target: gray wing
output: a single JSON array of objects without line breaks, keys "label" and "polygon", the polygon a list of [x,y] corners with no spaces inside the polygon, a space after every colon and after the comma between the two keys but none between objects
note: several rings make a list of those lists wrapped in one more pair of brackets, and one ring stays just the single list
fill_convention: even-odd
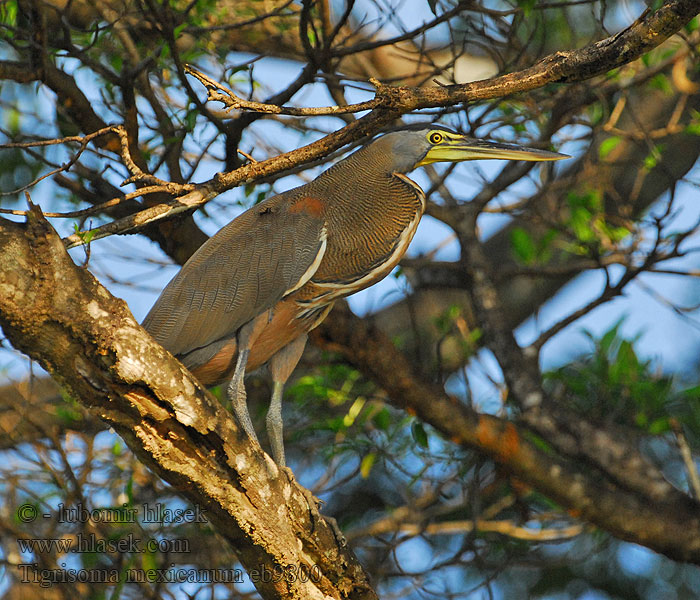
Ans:
[{"label": "gray wing", "polygon": [[246,211],[209,239],[188,261],[163,291],[144,321],[143,326],[160,343],[174,355],[182,355],[224,339],[231,338],[241,326],[274,305],[289,291],[296,287],[303,278],[309,279],[325,247],[324,221],[319,215],[305,211],[290,211],[288,202],[278,195]]}]

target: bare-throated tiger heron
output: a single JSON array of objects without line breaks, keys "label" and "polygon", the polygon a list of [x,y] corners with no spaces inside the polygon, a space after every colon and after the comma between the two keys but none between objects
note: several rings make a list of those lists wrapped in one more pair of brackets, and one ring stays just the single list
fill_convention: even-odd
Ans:
[{"label": "bare-throated tiger heron", "polygon": [[405,175],[417,167],[435,162],[492,159],[551,161],[566,157],[557,153],[467,138],[439,125],[408,127],[383,135],[336,164],[311,182],[267,199],[247,210],[203,244],[165,288],[142,325],[208,387],[231,380],[228,389],[236,419],[251,438],[257,440],[247,408],[243,374],[268,362],[273,381],[273,395],[266,420],[274,460],[281,465],[285,464],[282,434],[281,404],[283,387],[301,356],[309,332],[326,317],[334,301],[368,287],[388,275],[403,256],[415,232],[425,208],[425,193]]}]

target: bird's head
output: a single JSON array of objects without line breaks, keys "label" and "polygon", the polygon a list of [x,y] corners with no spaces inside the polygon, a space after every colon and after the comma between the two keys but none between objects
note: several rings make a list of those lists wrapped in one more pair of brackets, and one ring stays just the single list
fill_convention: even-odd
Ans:
[{"label": "bird's head", "polygon": [[393,160],[394,171],[406,173],[418,167],[438,162],[457,162],[484,159],[497,159],[531,161],[554,161],[570,157],[567,155],[549,151],[524,147],[516,145],[469,138],[442,126],[429,124],[425,125],[403,127],[380,138],[382,145],[387,146]]}]

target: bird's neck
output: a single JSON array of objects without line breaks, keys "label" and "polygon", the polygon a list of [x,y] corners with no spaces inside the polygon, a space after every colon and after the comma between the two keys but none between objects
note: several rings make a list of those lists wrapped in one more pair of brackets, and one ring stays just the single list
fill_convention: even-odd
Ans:
[{"label": "bird's neck", "polygon": [[417,194],[421,204],[424,204],[424,194],[421,188],[409,178],[404,169],[397,169],[390,154],[377,151],[373,145],[361,149],[334,165],[315,180],[311,185],[324,192],[324,196],[330,199],[329,205],[339,204],[343,210],[349,205],[371,204],[378,212],[393,210],[407,202],[414,209]]}]

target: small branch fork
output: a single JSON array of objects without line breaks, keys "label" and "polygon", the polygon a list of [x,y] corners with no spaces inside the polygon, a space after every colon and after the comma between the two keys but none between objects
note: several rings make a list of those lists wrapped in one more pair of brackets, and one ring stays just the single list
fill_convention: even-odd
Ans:
[{"label": "small branch fork", "polygon": [[[31,182],[17,189],[6,192],[0,192],[0,196],[14,195],[25,191],[47,178],[64,171],[68,171],[78,160],[92,140],[107,134],[113,132],[113,127],[108,127],[96,131],[84,136],[73,136],[57,139],[36,141],[32,142],[1,144],[0,148],[5,148],[9,149],[16,148],[24,149],[36,147],[44,147],[48,146],[74,142],[80,142],[80,147],[74,156],[67,162],[47,173],[35,179]],[[0,208],[0,213],[5,214],[26,214],[25,211],[16,211]]]},{"label": "small branch fork", "polygon": [[[378,94],[374,99],[365,102],[342,106],[312,107],[283,107],[273,104],[262,103],[243,99],[230,90],[196,69],[189,65],[184,65],[185,72],[198,79],[207,90],[207,100],[220,102],[226,106],[226,112],[233,110],[244,110],[253,112],[301,117],[316,116],[339,115],[372,110],[381,106],[382,100]],[[378,91],[383,85],[377,80],[370,77],[370,81]]]},{"label": "small branch fork", "polygon": [[[57,218],[69,218],[84,217],[107,209],[129,200],[149,194],[158,193],[166,193],[176,197],[194,190],[196,186],[192,184],[181,184],[165,181],[145,172],[136,164],[131,155],[127,130],[123,125],[114,125],[103,128],[84,136],[74,136],[57,139],[3,144],[0,148],[33,148],[75,142],[79,142],[80,146],[75,155],[67,162],[20,188],[0,195],[14,194],[28,189],[48,177],[71,170],[90,143],[101,136],[116,135],[119,140],[121,160],[131,176],[123,181],[121,185],[135,184],[143,186],[137,190],[86,209],[61,213],[47,213],[43,216]],[[81,236],[79,232],[64,239],[64,243],[69,248],[84,244],[85,240]],[[140,212],[119,221],[133,222],[132,227],[147,224],[139,218]],[[26,216],[29,211],[0,208],[0,214],[8,214]],[[106,237],[98,234],[97,238]]]},{"label": "small branch fork", "polygon": [[[111,134],[116,134],[120,142],[120,154],[124,165],[132,176],[123,181],[121,185],[125,185],[133,183],[147,183],[157,187],[159,191],[163,191],[174,194],[179,194],[192,190],[195,186],[191,184],[181,184],[165,181],[142,171],[133,160],[130,152],[128,135],[125,127],[121,125],[113,125],[98,130],[84,136],[73,136],[49,140],[1,144],[0,148],[32,148],[76,142],[80,142],[80,147],[75,155],[66,163],[26,185],[10,192],[0,192],[0,196],[19,193],[33,186],[44,179],[60,172],[67,172],[75,164],[86,149],[89,143],[97,138]],[[54,216],[58,217],[73,216],[79,213],[84,215],[84,211],[77,211],[72,213],[45,213],[44,216]],[[5,209],[0,209],[1,214],[26,214],[26,211],[16,211]],[[130,195],[132,198],[144,194],[144,188],[137,193]],[[109,201],[99,206],[101,207],[113,201]],[[92,207],[91,211],[99,207]]]}]

